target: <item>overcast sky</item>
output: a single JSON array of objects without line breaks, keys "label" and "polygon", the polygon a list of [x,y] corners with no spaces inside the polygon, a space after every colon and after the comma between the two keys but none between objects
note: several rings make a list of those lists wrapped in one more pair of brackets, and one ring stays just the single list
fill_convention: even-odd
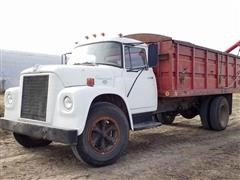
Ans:
[{"label": "overcast sky", "polygon": [[224,50],[231,45],[240,39],[240,0],[0,0],[0,49],[4,49],[46,53],[49,54],[60,54],[71,50],[74,46],[74,42],[83,40],[84,36],[104,32],[110,37],[115,36],[120,33],[126,34],[133,33],[155,33],[170,36],[175,39],[187,41],[220,50]]}]

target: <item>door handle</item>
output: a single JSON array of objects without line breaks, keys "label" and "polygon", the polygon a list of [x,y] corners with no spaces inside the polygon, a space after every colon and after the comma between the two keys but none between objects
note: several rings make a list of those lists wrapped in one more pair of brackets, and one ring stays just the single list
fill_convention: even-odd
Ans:
[{"label": "door handle", "polygon": [[149,77],[146,79],[153,79],[153,77]]}]

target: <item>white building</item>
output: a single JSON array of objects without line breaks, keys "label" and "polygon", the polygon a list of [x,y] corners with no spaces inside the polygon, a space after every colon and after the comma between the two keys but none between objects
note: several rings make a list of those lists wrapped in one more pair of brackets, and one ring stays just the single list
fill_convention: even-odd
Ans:
[{"label": "white building", "polygon": [[37,64],[61,64],[61,56],[54,55],[50,55],[34,53],[22,52],[7,50],[1,50],[0,48],[0,91],[4,91],[6,89],[10,87],[18,86],[19,82],[20,74],[21,71],[25,69],[33,66]]}]

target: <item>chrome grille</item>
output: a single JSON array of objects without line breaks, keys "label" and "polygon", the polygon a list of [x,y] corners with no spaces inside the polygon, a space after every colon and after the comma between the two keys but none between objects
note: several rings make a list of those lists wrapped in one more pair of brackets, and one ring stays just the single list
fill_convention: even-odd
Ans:
[{"label": "chrome grille", "polygon": [[47,100],[48,96],[48,86],[49,76],[47,75],[43,75],[41,76],[25,76],[23,79],[22,101],[21,108],[21,118],[25,118],[29,119],[42,121],[46,121]]}]

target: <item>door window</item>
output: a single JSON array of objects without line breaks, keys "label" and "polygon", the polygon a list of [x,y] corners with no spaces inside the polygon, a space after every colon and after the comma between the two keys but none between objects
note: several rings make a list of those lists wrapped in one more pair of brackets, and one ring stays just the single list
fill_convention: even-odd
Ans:
[{"label": "door window", "polygon": [[146,54],[145,49],[136,47],[125,47],[124,51],[125,53],[125,65],[126,69],[137,68],[137,67],[141,67],[145,66],[146,62]]}]

